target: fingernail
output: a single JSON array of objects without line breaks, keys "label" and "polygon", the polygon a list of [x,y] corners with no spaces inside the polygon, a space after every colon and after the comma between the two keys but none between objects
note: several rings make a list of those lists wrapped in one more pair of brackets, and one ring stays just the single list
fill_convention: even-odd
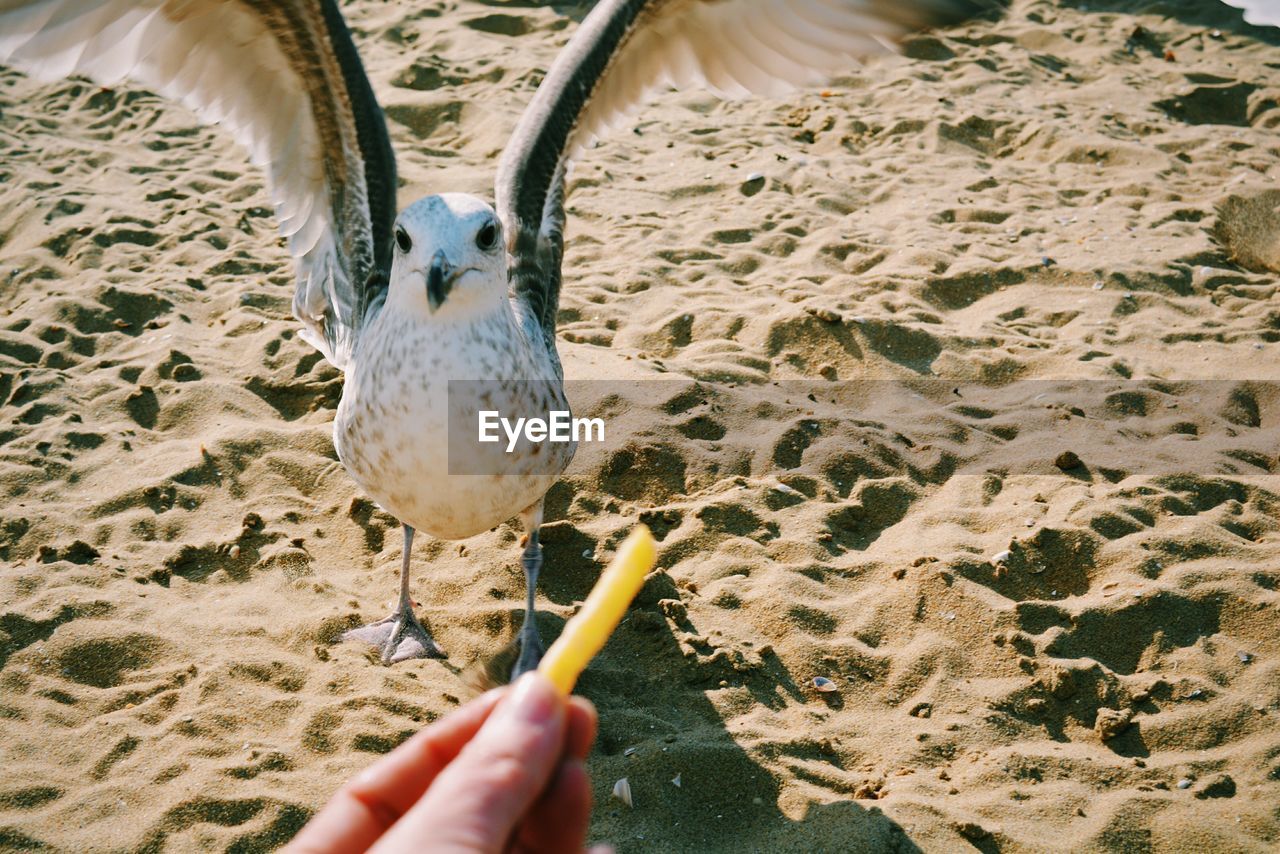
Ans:
[{"label": "fingernail", "polygon": [[512,721],[531,724],[543,724],[553,719],[563,702],[548,679],[540,674],[533,672],[524,675],[515,683],[508,697],[503,700],[501,711],[504,717]]}]

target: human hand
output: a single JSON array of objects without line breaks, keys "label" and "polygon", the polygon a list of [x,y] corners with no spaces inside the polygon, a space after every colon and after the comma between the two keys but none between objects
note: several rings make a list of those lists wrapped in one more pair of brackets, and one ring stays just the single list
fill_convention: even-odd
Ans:
[{"label": "human hand", "polygon": [[287,854],[352,854],[369,850],[386,854],[427,851],[472,852],[580,852],[585,839],[591,807],[590,783],[583,763],[596,734],[597,718],[593,705],[579,697],[564,699],[544,676],[531,672],[507,688],[493,690],[427,727],[342,787],[286,848]]}]

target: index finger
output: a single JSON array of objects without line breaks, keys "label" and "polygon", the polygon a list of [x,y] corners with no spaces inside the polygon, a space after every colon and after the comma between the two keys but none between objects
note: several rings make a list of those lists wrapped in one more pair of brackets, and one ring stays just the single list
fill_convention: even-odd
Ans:
[{"label": "index finger", "polygon": [[364,851],[380,837],[420,798],[434,779],[481,727],[506,689],[490,691],[425,728],[342,787],[329,802],[286,847],[287,854],[344,854]]}]

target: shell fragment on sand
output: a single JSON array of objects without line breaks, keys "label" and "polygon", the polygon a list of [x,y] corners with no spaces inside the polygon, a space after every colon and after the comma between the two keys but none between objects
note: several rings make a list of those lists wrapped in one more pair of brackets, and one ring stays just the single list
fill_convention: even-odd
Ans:
[{"label": "shell fragment on sand", "polygon": [[628,778],[624,777],[615,782],[612,792],[612,797],[624,803],[627,807],[632,808],[634,807],[631,787]]}]

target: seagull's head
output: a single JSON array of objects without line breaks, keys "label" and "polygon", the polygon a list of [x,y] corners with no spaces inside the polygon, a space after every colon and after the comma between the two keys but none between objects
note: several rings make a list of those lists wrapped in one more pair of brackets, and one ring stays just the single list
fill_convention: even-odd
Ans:
[{"label": "seagull's head", "polygon": [[446,319],[481,312],[500,304],[507,292],[507,260],[501,222],[491,205],[476,197],[464,194],[450,193],[425,197],[410,205],[397,218],[394,230],[394,248],[390,287],[392,296],[398,303],[416,307],[430,315]]}]

